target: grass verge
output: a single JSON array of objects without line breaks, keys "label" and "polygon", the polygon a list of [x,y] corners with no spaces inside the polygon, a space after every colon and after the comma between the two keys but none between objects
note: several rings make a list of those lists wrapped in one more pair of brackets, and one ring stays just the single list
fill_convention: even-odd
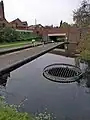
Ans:
[{"label": "grass verge", "polygon": [[0,49],[7,48],[20,47],[22,46],[31,44],[31,41],[21,41],[23,42],[18,42],[6,43],[0,44]]}]

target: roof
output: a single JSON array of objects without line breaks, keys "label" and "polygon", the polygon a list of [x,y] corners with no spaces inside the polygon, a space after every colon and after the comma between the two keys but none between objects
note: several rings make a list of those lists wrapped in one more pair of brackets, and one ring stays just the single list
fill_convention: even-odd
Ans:
[{"label": "roof", "polygon": [[44,27],[44,26],[40,24],[35,24],[37,25],[30,25],[29,28],[41,27],[45,28]]},{"label": "roof", "polygon": [[23,21],[23,23],[22,21],[23,25],[29,26],[28,25],[27,21]]},{"label": "roof", "polygon": [[22,22],[19,18],[16,19],[10,22],[12,24],[17,24],[18,28],[20,25],[20,27],[24,27],[28,26],[27,21]]}]

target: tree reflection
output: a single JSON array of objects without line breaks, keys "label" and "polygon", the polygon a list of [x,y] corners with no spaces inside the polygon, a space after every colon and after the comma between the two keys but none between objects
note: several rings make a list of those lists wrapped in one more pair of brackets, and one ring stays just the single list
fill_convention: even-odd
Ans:
[{"label": "tree reflection", "polygon": [[0,78],[0,86],[4,86],[5,87],[7,83],[8,78],[10,77],[10,73],[6,73],[8,74],[1,75]]},{"label": "tree reflection", "polygon": [[78,80],[77,83],[78,86],[81,86],[85,88],[85,92],[89,94],[90,94],[90,74],[86,73],[85,74],[82,79]]},{"label": "tree reflection", "polygon": [[80,86],[82,86],[86,88],[85,92],[90,94],[90,70],[89,72],[90,68],[88,65],[88,63],[87,65],[84,61],[82,64],[78,58],[75,58],[75,65],[80,68],[81,68],[81,69],[84,74],[83,78],[77,81],[77,85]]},{"label": "tree reflection", "polygon": [[86,77],[87,78],[86,81],[86,89],[87,87],[86,93],[90,93],[90,74],[87,74]]}]

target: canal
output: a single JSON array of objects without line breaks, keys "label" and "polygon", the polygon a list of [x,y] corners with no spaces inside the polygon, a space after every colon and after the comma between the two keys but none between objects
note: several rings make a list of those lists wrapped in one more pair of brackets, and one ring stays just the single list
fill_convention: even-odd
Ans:
[{"label": "canal", "polygon": [[[25,104],[21,106],[21,111],[35,114],[37,112],[42,112],[46,110],[46,108],[49,113],[53,113],[53,117],[54,115],[56,118],[56,120],[90,120],[90,89],[88,84],[87,86],[87,81],[89,81],[85,79],[81,79],[80,82],[66,83],[57,83],[50,81],[43,77],[43,70],[47,65],[55,63],[67,63],[72,65],[76,65],[76,62],[74,58],[71,58],[52,54],[48,53],[27,64],[10,73],[10,79],[9,77],[6,86],[0,88],[1,92],[0,94],[2,94],[5,96],[8,103],[13,104],[19,105],[22,101]],[[82,64],[80,64],[81,68],[82,68],[85,66]]]}]

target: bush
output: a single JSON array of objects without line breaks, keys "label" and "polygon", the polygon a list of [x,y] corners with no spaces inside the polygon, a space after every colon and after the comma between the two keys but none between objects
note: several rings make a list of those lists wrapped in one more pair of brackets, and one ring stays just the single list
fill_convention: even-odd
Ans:
[{"label": "bush", "polygon": [[79,44],[78,49],[80,52],[80,56],[82,59],[87,61],[90,60],[90,33],[83,33],[81,37],[81,40]]},{"label": "bush", "polygon": [[18,112],[17,109],[18,108],[21,106],[9,105],[5,102],[5,98],[4,97],[0,97],[0,120],[53,120],[57,117],[53,117],[53,114],[49,114],[49,113],[45,111],[44,113],[38,113],[34,116],[32,116],[25,112],[25,113]]},{"label": "bush", "polygon": [[33,38],[37,40],[37,41],[42,37],[39,37],[33,33],[29,33],[25,32],[27,33],[23,32],[15,31],[14,29],[10,28],[0,28],[0,43],[9,42],[23,41],[29,40],[28,41],[30,40],[31,42],[32,38]]},{"label": "bush", "polygon": [[0,31],[0,42],[14,42],[18,40],[19,39],[19,35],[18,32],[11,28],[1,28]]},{"label": "bush", "polygon": [[0,120],[34,120],[34,118],[27,113],[21,113],[17,111],[16,106],[12,105],[5,104],[7,103],[5,101],[4,103],[4,98],[0,97]]},{"label": "bush", "polygon": [[90,59],[90,51],[89,50],[85,50],[81,52],[81,58],[86,61],[89,61]]}]

